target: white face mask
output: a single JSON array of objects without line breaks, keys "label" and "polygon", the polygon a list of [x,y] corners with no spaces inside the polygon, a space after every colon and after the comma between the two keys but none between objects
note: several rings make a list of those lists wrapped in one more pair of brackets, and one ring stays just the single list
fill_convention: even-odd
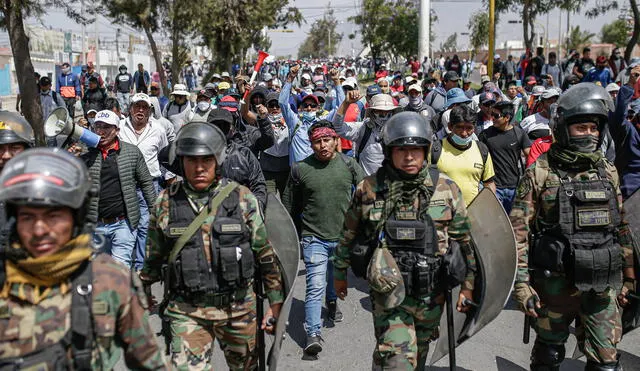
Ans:
[{"label": "white face mask", "polygon": [[205,101],[201,101],[197,103],[197,108],[201,111],[207,111],[210,107],[210,102]]}]

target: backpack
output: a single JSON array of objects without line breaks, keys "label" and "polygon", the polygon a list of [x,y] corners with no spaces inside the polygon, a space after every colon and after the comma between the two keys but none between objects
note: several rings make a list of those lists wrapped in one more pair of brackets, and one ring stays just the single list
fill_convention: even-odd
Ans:
[{"label": "backpack", "polygon": [[355,155],[355,159],[359,162],[360,155],[364,149],[373,131],[373,129],[367,125],[365,123],[365,131],[361,140],[358,144],[357,150]]}]

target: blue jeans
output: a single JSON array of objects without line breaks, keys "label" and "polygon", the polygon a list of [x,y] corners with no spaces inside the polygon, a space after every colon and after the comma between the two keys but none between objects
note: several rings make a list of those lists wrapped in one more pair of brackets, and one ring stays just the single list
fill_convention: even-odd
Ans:
[{"label": "blue jeans", "polygon": [[132,263],[132,255],[134,247],[136,243],[136,229],[133,229],[127,219],[125,219],[109,224],[98,223],[93,237],[96,244],[104,243],[104,251],[112,256],[116,260],[130,268]]},{"label": "blue jeans", "polygon": [[508,216],[510,214],[513,204],[515,197],[515,188],[496,188],[496,196],[501,203]]},{"label": "blue jeans", "polygon": [[[137,237],[135,249],[135,254],[134,269],[139,272],[143,267],[145,256],[147,235],[150,218],[150,208],[154,207],[151,205],[147,206],[144,196],[140,188],[136,190],[139,202],[140,213],[140,217],[137,230]],[[156,190],[159,194],[161,188],[158,181],[155,178],[153,182]]]},{"label": "blue jeans", "polygon": [[307,336],[320,335],[322,323],[321,319],[322,305],[322,300],[326,290],[326,302],[335,301],[337,297],[333,283],[333,265],[330,259],[333,255],[338,241],[325,241],[312,236],[304,236],[302,241],[304,261],[306,269],[305,321]]}]

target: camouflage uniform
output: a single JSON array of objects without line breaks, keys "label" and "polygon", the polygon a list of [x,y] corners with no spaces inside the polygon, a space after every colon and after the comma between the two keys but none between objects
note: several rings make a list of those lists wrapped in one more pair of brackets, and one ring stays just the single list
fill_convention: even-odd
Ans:
[{"label": "camouflage uniform", "polygon": [[[91,369],[112,370],[122,356],[120,348],[124,349],[124,356],[130,369],[159,370],[169,368],[158,346],[157,341],[149,325],[146,307],[147,300],[144,294],[142,285],[137,276],[105,254],[99,254],[92,261],[93,283],[92,302],[93,326],[95,337]],[[23,286],[26,300],[17,300],[18,285],[11,285],[8,299],[0,298],[0,365],[3,359],[24,356],[30,353],[42,351],[60,342],[70,328],[72,291],[61,294],[60,286],[53,287],[51,294],[37,305],[33,303],[38,293],[34,293],[33,286]],[[52,364],[47,364],[47,369],[54,369]]]},{"label": "camouflage uniform", "polygon": [[[438,338],[438,329],[444,301],[443,295],[433,292],[424,297],[418,298],[407,295],[401,305],[392,309],[385,309],[377,307],[372,297],[374,326],[377,343],[373,355],[373,369],[401,369],[412,370],[423,366],[428,352],[429,343]],[[470,227],[466,209],[460,189],[447,175],[440,173],[434,192],[429,201],[428,213],[434,221],[437,231],[439,254],[445,254],[449,248],[449,239],[457,241],[466,256],[467,272],[463,286],[473,291],[475,265],[475,257],[470,245]],[[387,184],[378,184],[375,174],[366,178],[358,185],[350,206],[346,214],[343,233],[334,258],[335,278],[339,280],[346,280],[346,271],[350,264],[350,251],[353,247],[357,236],[374,236],[382,215],[386,203],[375,196],[385,188]],[[398,202],[396,213],[401,212],[411,213],[418,211],[419,199],[414,199],[412,203]],[[424,184],[428,187],[432,186],[432,178],[427,176]]]},{"label": "camouflage uniform", "polygon": [[[569,336],[569,326],[577,317],[576,335],[580,349],[590,361],[600,364],[617,362],[616,344],[622,339],[621,312],[616,300],[617,288],[609,287],[602,292],[589,291],[581,292],[565,274],[560,272],[547,272],[546,276],[537,270],[533,270],[532,285],[538,294],[542,304],[548,311],[535,320],[534,328],[537,333],[536,343],[561,347],[560,354],[564,355],[564,344]],[[518,252],[518,269],[516,282],[530,283],[529,262],[530,232],[535,231],[538,222],[558,224],[558,190],[561,184],[560,177],[555,169],[550,168],[547,154],[543,154],[526,171],[518,186],[516,198],[510,218],[516,236]],[[633,256],[630,232],[623,216],[622,199],[619,187],[619,179],[615,167],[605,161],[605,170],[608,178],[615,190],[622,220],[615,230],[615,237],[622,248],[624,263],[624,267],[633,267]],[[569,174],[572,181],[582,181],[598,179],[597,168],[582,172]]]},{"label": "camouflage uniform", "polygon": [[[231,370],[254,369],[257,361],[256,342],[256,299],[251,282],[247,287],[237,291],[234,302],[225,306],[213,306],[204,302],[195,302],[179,292],[172,293],[165,315],[171,320],[172,350],[172,363],[178,370],[211,370],[211,357],[213,350],[213,340],[217,338]],[[262,281],[265,287],[265,293],[271,304],[282,303],[284,298],[280,271],[274,251],[267,238],[264,222],[256,197],[246,187],[238,185],[234,192],[238,193],[243,220],[250,230],[251,236],[251,248],[254,253],[254,258],[259,261],[270,261],[272,266],[268,273],[263,270]],[[182,187],[190,199],[197,203],[198,194],[180,182],[161,193],[156,201],[154,211],[151,216],[145,263],[142,273],[146,284],[160,280],[162,264],[168,264],[168,257],[173,247],[166,241],[171,232],[168,227],[170,212],[170,200],[176,187]],[[210,216],[205,219],[200,230],[206,258],[211,264],[211,226],[216,216]],[[214,193],[222,189],[222,180],[210,191]]]}]

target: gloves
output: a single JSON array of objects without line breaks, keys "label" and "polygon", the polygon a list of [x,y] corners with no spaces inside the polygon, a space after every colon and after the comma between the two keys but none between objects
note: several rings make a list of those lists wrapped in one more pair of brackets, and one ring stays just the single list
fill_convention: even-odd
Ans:
[{"label": "gloves", "polygon": [[528,283],[523,282],[519,282],[514,285],[514,289],[513,294],[515,299],[519,305],[519,309],[526,314],[529,313],[528,309],[534,309],[535,304],[540,301],[539,297],[537,293]]}]

